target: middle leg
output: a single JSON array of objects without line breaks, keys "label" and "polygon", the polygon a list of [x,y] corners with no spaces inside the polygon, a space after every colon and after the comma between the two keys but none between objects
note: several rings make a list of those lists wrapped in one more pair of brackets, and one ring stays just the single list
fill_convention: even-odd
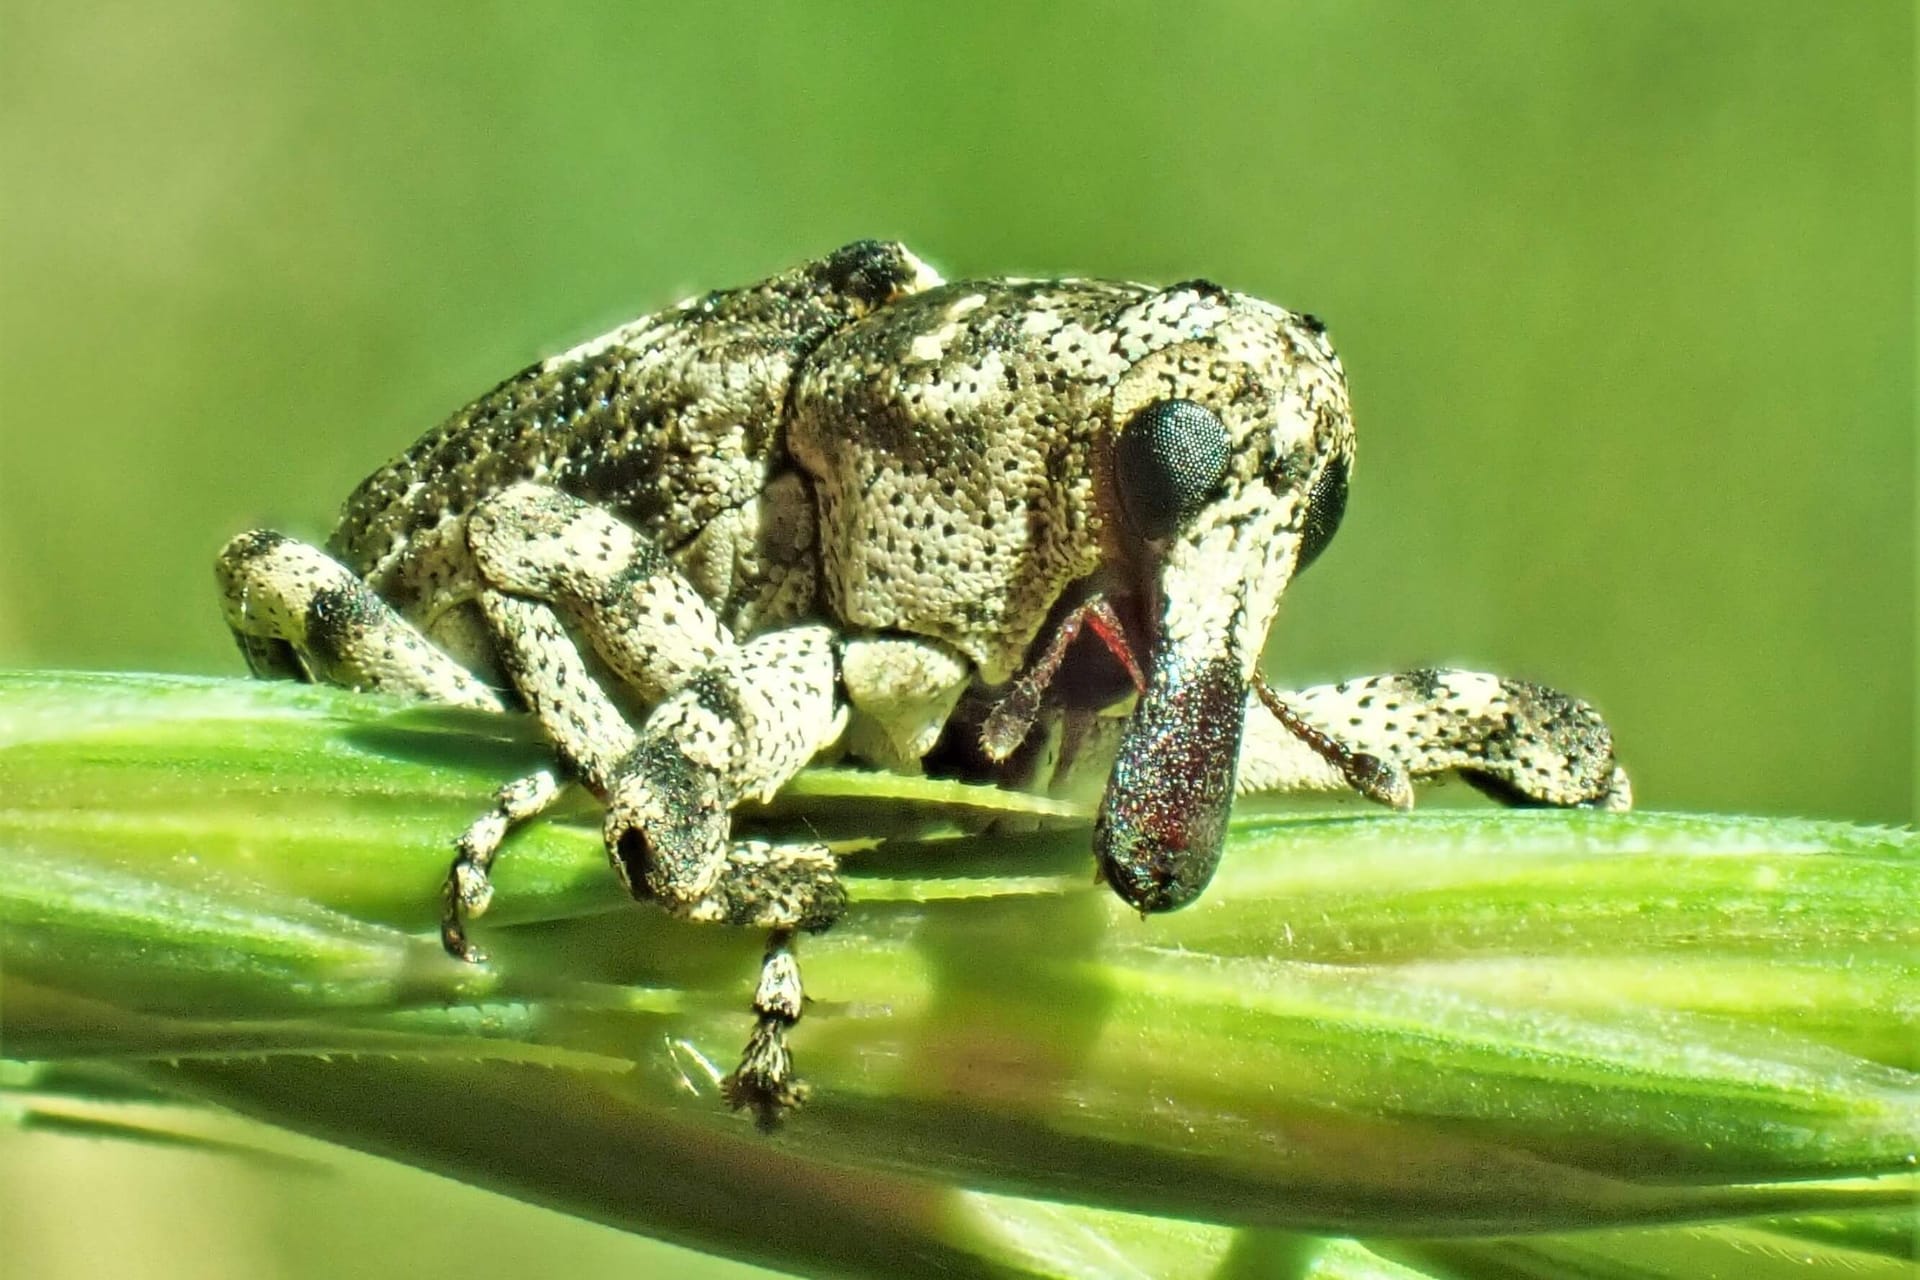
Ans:
[{"label": "middle leg", "polygon": [[[840,734],[845,722],[833,633],[823,625],[794,626],[737,644],[677,568],[646,539],[599,508],[537,486],[515,486],[474,512],[468,541],[490,586],[480,603],[514,684],[581,781],[607,804],[606,844],[615,868],[631,892],[686,917],[775,929],[755,1003],[758,1020],[741,1067],[728,1080],[728,1097],[769,1123],[799,1098],[784,1034],[799,1016],[801,986],[791,951],[792,931],[825,929],[846,902],[832,855],[822,846],[783,847],[730,839],[731,812],[740,801],[770,796]],[[628,725],[571,637],[569,623],[626,684],[658,701],[637,731]],[[469,881],[449,901],[484,893],[484,861],[462,857]]]}]

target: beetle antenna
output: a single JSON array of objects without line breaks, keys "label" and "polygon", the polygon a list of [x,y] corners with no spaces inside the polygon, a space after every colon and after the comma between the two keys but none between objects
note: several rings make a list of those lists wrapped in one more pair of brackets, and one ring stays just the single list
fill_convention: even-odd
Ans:
[{"label": "beetle antenna", "polygon": [[1251,686],[1261,702],[1291,734],[1336,769],[1351,788],[1367,799],[1402,810],[1410,809],[1414,803],[1411,781],[1405,769],[1371,753],[1355,750],[1306,721],[1273,690],[1261,673],[1255,672]]}]

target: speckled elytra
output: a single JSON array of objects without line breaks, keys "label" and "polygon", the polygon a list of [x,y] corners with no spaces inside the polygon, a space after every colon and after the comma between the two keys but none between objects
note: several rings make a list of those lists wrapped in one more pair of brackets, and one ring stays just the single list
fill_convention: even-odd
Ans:
[{"label": "speckled elytra", "polygon": [[1318,321],[1200,280],[1158,287],[1085,280],[996,279],[948,284],[900,244],[861,242],[749,287],[706,294],[628,324],[507,379],[368,478],[349,499],[325,551],[262,530],[235,537],[217,560],[227,619],[254,673],[394,692],[460,707],[531,710],[561,763],[509,784],[456,843],[441,928],[448,950],[478,961],[464,924],[489,904],[488,870],[509,828],[549,807],[571,779],[605,802],[605,846],[630,892],[685,917],[771,929],[747,1049],[725,1092],[768,1124],[801,1098],[786,1039],[803,1006],[793,933],[827,928],[846,902],[826,848],[734,839],[730,812],[823,756],[1038,789],[1103,776],[1093,851],[1107,883],[1144,913],[1192,901],[1212,878],[1235,791],[1351,788],[1386,804],[1410,804],[1413,779],[1454,769],[1511,802],[1625,808],[1629,792],[1604,723],[1587,705],[1540,686],[1469,672],[1427,669],[1275,694],[1255,669],[1285,586],[1320,553],[1342,519],[1355,446],[1344,373]]}]

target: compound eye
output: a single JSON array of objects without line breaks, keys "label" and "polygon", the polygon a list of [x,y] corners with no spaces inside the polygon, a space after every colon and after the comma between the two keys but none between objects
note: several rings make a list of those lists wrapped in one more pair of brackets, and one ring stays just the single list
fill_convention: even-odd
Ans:
[{"label": "compound eye", "polygon": [[1348,499],[1350,466],[1346,456],[1338,456],[1327,463],[1316,480],[1307,500],[1307,507],[1301,535],[1301,544],[1294,571],[1298,575],[1320,555],[1340,525]]},{"label": "compound eye", "polygon": [[1218,492],[1230,461],[1227,429],[1218,417],[1206,408],[1188,400],[1174,399],[1154,402],[1140,409],[1121,429],[1115,447],[1115,473],[1122,509],[1132,529],[1145,540],[1156,541],[1172,535]]}]

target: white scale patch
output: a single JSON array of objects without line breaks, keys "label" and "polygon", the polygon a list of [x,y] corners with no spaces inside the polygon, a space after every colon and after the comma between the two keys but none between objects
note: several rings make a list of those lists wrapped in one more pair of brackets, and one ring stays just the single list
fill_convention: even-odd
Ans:
[{"label": "white scale patch", "polygon": [[1078,323],[1065,323],[1046,338],[1046,347],[1056,358],[1069,363],[1077,363],[1091,377],[1106,381],[1116,381],[1129,365],[1115,348],[1114,335],[1106,332],[1094,333]]}]

